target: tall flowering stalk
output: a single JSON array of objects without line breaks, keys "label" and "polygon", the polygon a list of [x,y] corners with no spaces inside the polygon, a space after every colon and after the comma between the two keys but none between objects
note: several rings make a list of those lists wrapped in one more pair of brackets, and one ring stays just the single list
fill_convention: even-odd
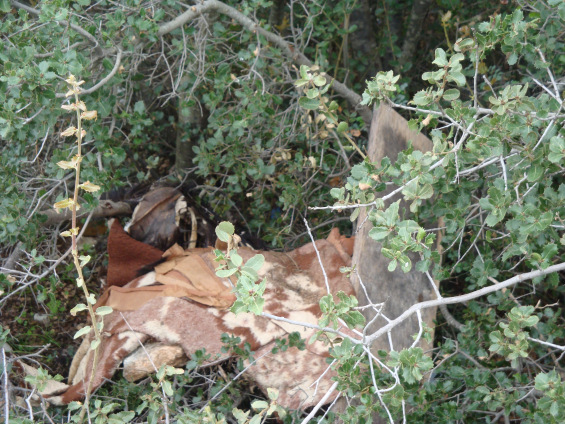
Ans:
[{"label": "tall flowering stalk", "polygon": [[83,273],[83,267],[90,261],[90,256],[78,256],[77,237],[79,230],[77,223],[77,212],[80,208],[79,199],[79,190],[90,192],[99,191],[100,187],[88,181],[80,184],[80,173],[82,157],[82,141],[86,133],[82,126],[82,120],[97,120],[97,110],[88,110],[84,102],[79,100],[80,88],[84,81],[77,81],[74,75],[70,75],[65,81],[69,84],[70,88],[65,97],[74,96],[74,103],[63,105],[62,109],[72,112],[76,112],[77,120],[77,127],[71,126],[60,134],[65,137],[75,136],[77,144],[77,154],[69,161],[58,161],[58,166],[63,169],[75,169],[75,177],[74,196],[61,201],[54,204],[54,208],[58,210],[67,208],[71,210],[72,216],[72,224],[71,229],[60,234],[65,237],[71,237],[72,243],[72,255],[78,275],[77,286],[82,289],[86,300],[86,304],[78,304],[70,311],[74,317],[78,311],[88,310],[93,326],[85,326],[74,335],[75,339],[94,331],[95,336],[90,348],[94,351],[92,369],[85,396],[85,401],[81,410],[80,421],[82,421],[88,405],[92,387],[92,382],[98,360],[98,350],[101,340],[101,334],[103,327],[103,321],[102,317],[113,310],[109,307],[99,307],[95,312],[93,306],[96,302],[94,295],[89,292],[85,284]]}]

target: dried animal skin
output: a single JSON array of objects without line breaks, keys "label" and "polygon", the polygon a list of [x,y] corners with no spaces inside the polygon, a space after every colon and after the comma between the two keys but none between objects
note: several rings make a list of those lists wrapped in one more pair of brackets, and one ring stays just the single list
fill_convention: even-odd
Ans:
[{"label": "dried animal skin", "polygon": [[[167,354],[182,351],[186,358],[203,347],[215,360],[228,358],[222,351],[221,334],[228,333],[238,336],[256,351],[256,359],[273,348],[275,338],[283,337],[294,331],[300,332],[302,337],[308,339],[316,330],[248,313],[235,315],[227,309],[234,300],[230,287],[214,274],[215,268],[210,249],[188,249],[184,251],[179,247],[174,247],[167,254],[165,260],[146,275],[135,279],[123,287],[112,286],[101,297],[95,307],[111,304],[115,311],[104,317],[104,338],[101,344],[99,364],[94,376],[93,387],[97,387],[113,375],[122,361],[149,339],[158,341]],[[327,292],[323,274],[313,245],[309,244],[291,252],[283,253],[262,251],[266,261],[258,274],[269,281],[265,293],[265,312],[290,320],[316,324],[321,312],[317,303]],[[332,370],[327,371],[328,346],[319,341],[300,351],[295,348],[272,355],[266,355],[247,371],[247,376],[265,391],[269,386],[280,390],[279,404],[290,409],[306,408],[317,403],[331,385]],[[335,229],[328,239],[317,241],[316,245],[324,264],[331,292],[353,294],[351,285],[338,268],[350,265],[350,240],[343,238]],[[83,398],[85,385],[91,373],[92,350],[80,348],[73,362],[74,378],[66,391],[49,399],[53,404],[64,404]],[[238,251],[245,261],[260,252],[242,246]],[[89,334],[83,341],[83,346],[89,346],[93,336]],[[177,364],[178,354],[170,355],[171,364]],[[131,272],[115,260],[113,266],[121,267],[124,272]],[[136,370],[128,368],[128,378],[132,378]],[[140,360],[140,350],[136,360],[127,360],[130,364]],[[352,336],[348,329],[341,330]]]}]

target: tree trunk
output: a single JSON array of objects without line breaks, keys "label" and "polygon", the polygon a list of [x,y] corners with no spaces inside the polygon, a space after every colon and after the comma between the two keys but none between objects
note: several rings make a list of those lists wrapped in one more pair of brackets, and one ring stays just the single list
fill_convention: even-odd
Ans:
[{"label": "tree trunk", "polygon": [[176,138],[175,161],[175,169],[178,174],[182,175],[183,171],[193,166],[193,161],[195,154],[192,147],[195,145],[194,134],[198,133],[205,128],[205,123],[206,119],[200,107],[196,104],[190,107],[182,107],[182,104],[187,102],[190,90],[187,89],[185,93],[181,94],[178,99],[178,112]]},{"label": "tree trunk", "polygon": [[284,15],[284,9],[288,0],[274,0],[270,10],[269,19],[269,23],[271,27],[271,32],[273,29],[273,27],[280,26],[283,21]]},{"label": "tree trunk", "polygon": [[402,48],[402,52],[399,61],[397,72],[401,72],[405,64],[409,62],[414,55],[422,30],[422,26],[428,10],[432,4],[434,0],[414,0],[410,17],[407,27]]},{"label": "tree trunk", "polygon": [[371,0],[363,0],[359,2],[359,7],[351,13],[350,20],[350,26],[357,25],[357,30],[349,34],[349,44],[351,48],[351,55],[358,57],[364,57],[368,59],[367,79],[376,75],[377,72],[382,69],[381,59],[377,53],[377,37],[375,28],[376,22],[376,18],[374,12],[371,7]]}]

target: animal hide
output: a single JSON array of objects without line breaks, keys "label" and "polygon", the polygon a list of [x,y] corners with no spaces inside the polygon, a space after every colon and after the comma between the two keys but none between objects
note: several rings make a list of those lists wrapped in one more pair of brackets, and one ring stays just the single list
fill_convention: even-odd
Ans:
[{"label": "animal hide", "polygon": [[[103,339],[100,346],[99,363],[93,378],[93,388],[100,386],[105,380],[111,378],[123,360],[148,341],[158,342],[158,346],[151,345],[149,350],[159,352],[153,357],[160,357],[155,366],[165,363],[177,365],[198,350],[204,348],[214,361],[228,358],[222,351],[221,334],[226,333],[241,337],[243,343],[247,342],[255,352],[256,363],[248,369],[247,376],[264,391],[268,388],[276,388],[280,391],[279,404],[290,409],[306,408],[315,404],[328,392],[334,372],[327,369],[328,347],[318,340],[303,351],[293,348],[274,354],[269,353],[276,339],[297,331],[307,340],[316,330],[248,313],[236,316],[228,310],[235,298],[229,281],[216,277],[214,257],[211,248],[191,249],[184,250],[176,245],[163,254],[164,261],[145,274],[120,287],[121,282],[135,273],[141,262],[152,263],[155,259],[155,250],[129,237],[116,221],[111,228],[109,272],[115,285],[108,287],[95,306],[110,305],[114,311],[104,317]],[[259,273],[260,278],[267,277],[264,312],[294,321],[316,324],[321,314],[318,302],[327,292],[323,273],[312,243],[287,253],[265,251],[259,252],[246,247],[239,248],[238,252],[246,261],[257,253],[265,255],[265,262]],[[327,239],[316,242],[332,294],[342,291],[349,295],[354,294],[351,284],[338,269],[351,263],[353,240],[341,236],[335,228]],[[86,385],[90,379],[93,354],[89,347],[93,337],[92,331],[84,340],[74,358],[69,375],[70,386],[51,394],[49,400],[55,404],[65,404],[83,398]],[[126,375],[133,380],[146,375],[130,367]],[[144,350],[133,354],[141,358],[146,354]],[[133,263],[127,262],[131,257],[138,258]],[[133,358],[125,363],[138,363]],[[343,332],[352,335],[351,331],[345,328]]]}]

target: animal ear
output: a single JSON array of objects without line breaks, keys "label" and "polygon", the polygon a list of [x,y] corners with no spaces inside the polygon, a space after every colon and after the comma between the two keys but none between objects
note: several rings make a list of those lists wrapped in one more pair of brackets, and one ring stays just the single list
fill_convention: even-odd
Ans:
[{"label": "animal ear", "polygon": [[342,236],[344,235],[340,236],[340,242],[343,248],[348,255],[352,257],[354,252],[354,250],[355,236],[350,237]]},{"label": "animal ear", "polygon": [[163,257],[163,252],[154,247],[136,240],[124,231],[124,230],[117,219],[112,223],[108,240],[108,255],[109,253],[107,280],[107,286],[122,286],[126,284],[137,277],[137,271],[145,266],[159,261]]},{"label": "animal ear", "polygon": [[326,240],[335,247],[344,262],[349,264],[353,255],[353,250],[355,237],[347,238],[346,236],[340,235],[338,228],[333,228],[328,236]]}]

